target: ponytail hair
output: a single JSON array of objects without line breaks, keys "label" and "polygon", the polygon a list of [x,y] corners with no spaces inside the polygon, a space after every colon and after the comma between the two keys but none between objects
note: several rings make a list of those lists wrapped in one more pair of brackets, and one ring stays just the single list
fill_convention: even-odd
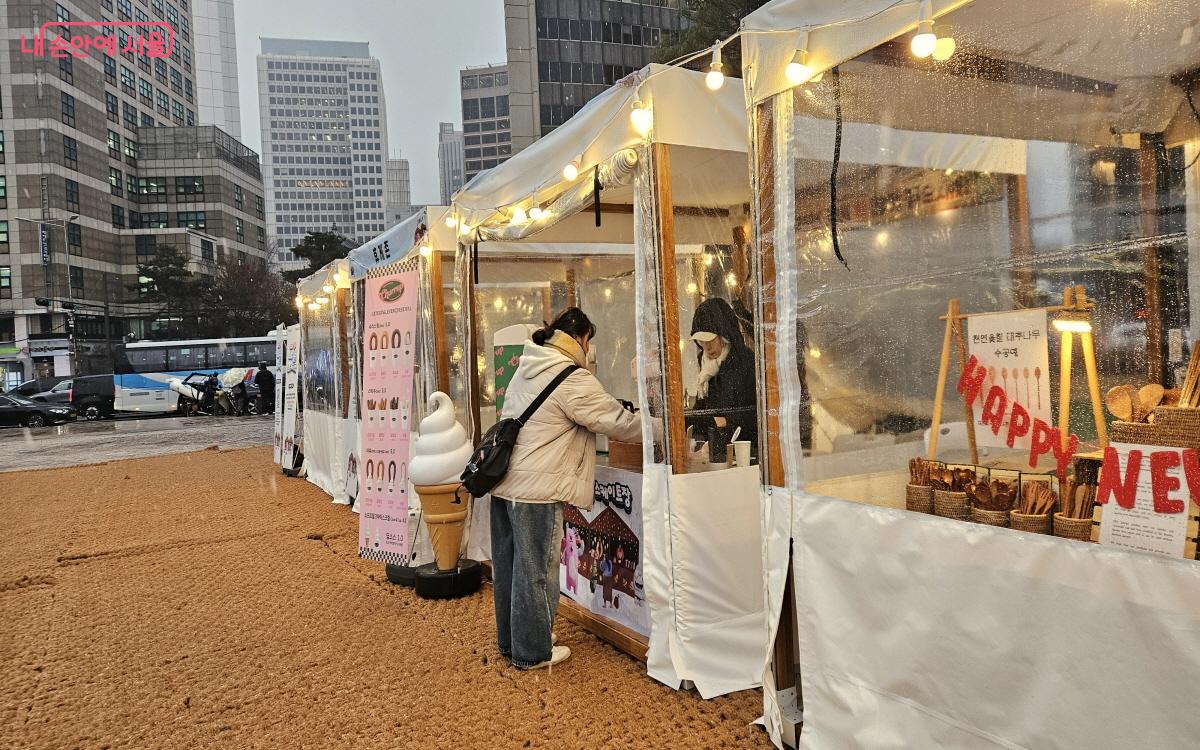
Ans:
[{"label": "ponytail hair", "polygon": [[576,307],[571,307],[562,312],[550,323],[534,332],[531,337],[535,344],[542,346],[546,344],[556,331],[561,331],[573,337],[594,337],[596,333],[596,327],[583,311]]}]

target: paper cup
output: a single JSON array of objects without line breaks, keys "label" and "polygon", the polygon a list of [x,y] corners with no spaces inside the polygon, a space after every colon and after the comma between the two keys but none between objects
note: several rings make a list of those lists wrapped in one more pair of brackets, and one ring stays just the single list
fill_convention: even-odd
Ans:
[{"label": "paper cup", "polygon": [[735,459],[735,463],[739,467],[751,466],[751,445],[750,441],[739,440],[733,443]]}]

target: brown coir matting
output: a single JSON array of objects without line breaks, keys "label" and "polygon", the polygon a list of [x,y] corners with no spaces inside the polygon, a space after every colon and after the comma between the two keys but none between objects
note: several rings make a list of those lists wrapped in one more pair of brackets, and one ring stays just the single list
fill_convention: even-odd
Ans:
[{"label": "brown coir matting", "polygon": [[659,685],[645,675],[643,666],[563,620],[555,628],[574,656],[551,672],[519,672],[497,654],[489,590],[455,602],[429,602],[387,582],[381,565],[356,558],[356,516],[305,481],[280,476],[265,447],[233,451],[208,451],[58,470],[0,473],[0,746],[27,748],[590,748],[768,748],[765,734],[748,724],[762,712],[758,690],[709,701]]}]

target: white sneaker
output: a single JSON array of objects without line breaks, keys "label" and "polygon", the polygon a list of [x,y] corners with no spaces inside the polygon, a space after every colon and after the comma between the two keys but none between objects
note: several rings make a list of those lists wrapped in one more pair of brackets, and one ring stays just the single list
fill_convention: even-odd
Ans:
[{"label": "white sneaker", "polygon": [[552,654],[550,659],[541,663],[527,667],[519,667],[524,670],[529,670],[552,667],[560,664],[564,662],[570,657],[571,652],[568,646],[552,646]]}]

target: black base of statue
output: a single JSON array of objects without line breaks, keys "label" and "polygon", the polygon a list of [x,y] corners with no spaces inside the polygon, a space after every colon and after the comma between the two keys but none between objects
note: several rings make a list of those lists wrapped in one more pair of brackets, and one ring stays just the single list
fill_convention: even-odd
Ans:
[{"label": "black base of statue", "polygon": [[388,564],[385,567],[388,580],[394,584],[407,587],[414,587],[416,584],[416,572],[418,568],[414,566],[405,566]]},{"label": "black base of statue", "polygon": [[483,569],[480,562],[464,558],[459,560],[457,569],[450,571],[439,571],[435,562],[415,568],[415,589],[419,597],[430,599],[452,599],[468,596],[479,590],[482,584]]}]

